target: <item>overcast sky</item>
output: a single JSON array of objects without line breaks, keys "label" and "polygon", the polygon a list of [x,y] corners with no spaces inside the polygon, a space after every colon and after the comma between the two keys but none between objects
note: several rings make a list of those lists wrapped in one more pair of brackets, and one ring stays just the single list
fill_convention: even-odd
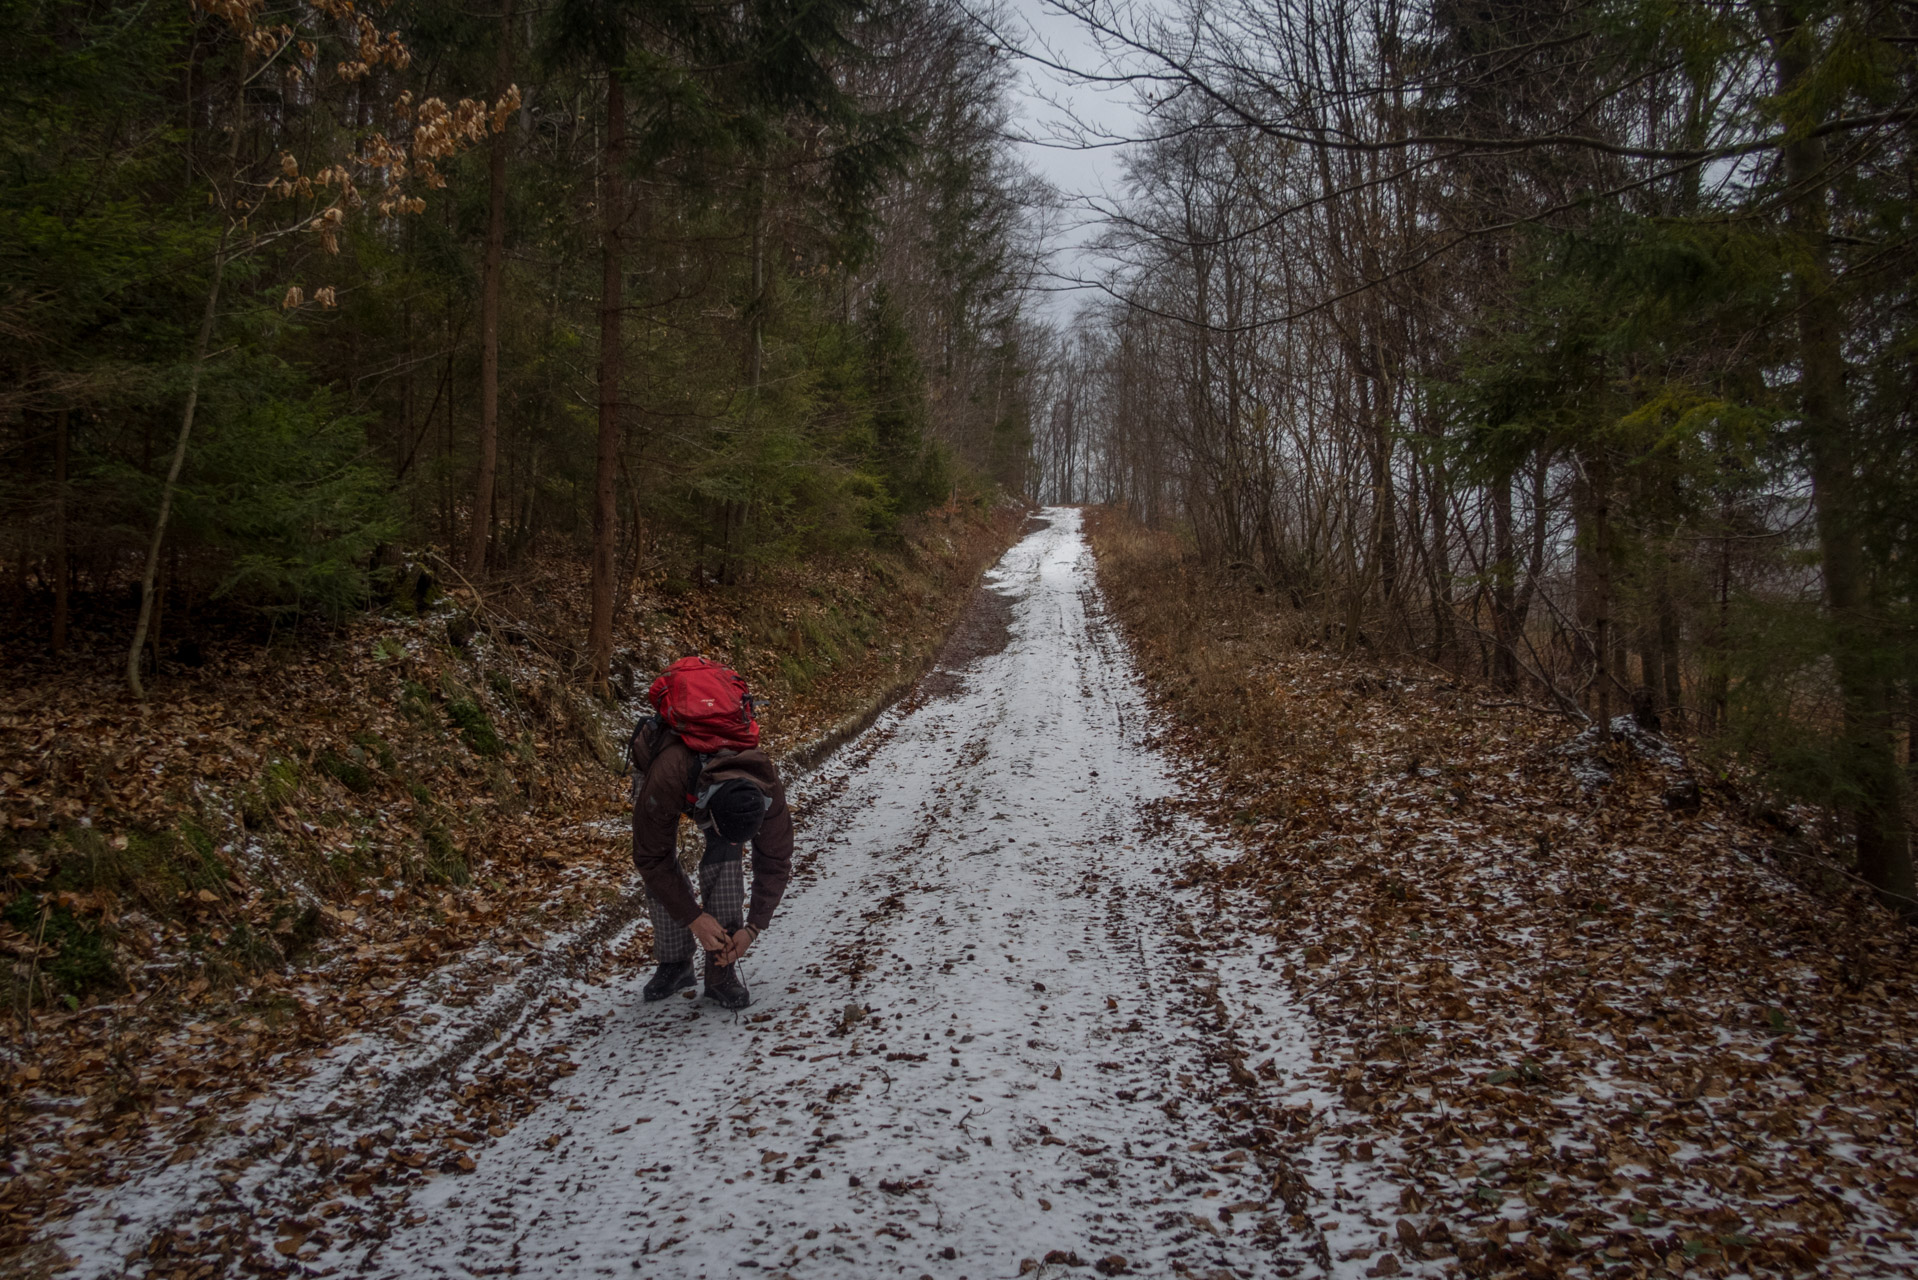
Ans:
[{"label": "overcast sky", "polygon": [[[1096,232],[1096,218],[1083,207],[1087,197],[1108,205],[1117,199],[1123,182],[1123,148],[1085,150],[1063,145],[1018,144],[1015,150],[1028,167],[1058,188],[1067,203],[1053,261],[1055,272],[1065,277],[1096,272],[1097,262],[1083,247]],[[1067,144],[1075,131],[1072,117],[1097,130],[1134,137],[1141,128],[1130,87],[1100,88],[1070,83],[1069,79],[1031,60],[1021,62],[1019,112],[1014,128],[1035,139],[1056,144]],[[1018,37],[1030,50],[1075,67],[1098,68],[1101,62],[1099,49],[1081,25],[1039,0],[1005,0],[1013,16],[1023,27]],[[1064,322],[1079,306],[1100,296],[1093,290],[1071,288],[1067,280],[1051,280],[1044,308],[1056,321]]]}]

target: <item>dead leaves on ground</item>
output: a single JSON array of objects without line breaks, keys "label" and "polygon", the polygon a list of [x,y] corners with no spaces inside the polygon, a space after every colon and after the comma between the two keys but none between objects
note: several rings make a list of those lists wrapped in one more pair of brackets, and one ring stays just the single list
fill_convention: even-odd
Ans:
[{"label": "dead leaves on ground", "polygon": [[[1769,829],[1745,817],[1720,790],[1684,787],[1683,763],[1620,745],[1564,751],[1576,732],[1561,719],[1509,707],[1487,708],[1468,683],[1279,642],[1276,619],[1201,587],[1187,570],[1103,540],[1102,585],[1136,648],[1178,748],[1204,764],[1192,809],[1211,820],[1226,813],[1252,855],[1231,869],[1228,912],[1252,911],[1271,935],[1287,982],[1322,1027],[1324,1057],[1317,1079],[1361,1119],[1327,1139],[1351,1162],[1379,1162],[1405,1190],[1394,1248],[1408,1260],[1454,1260],[1468,1274],[1903,1274],[1911,1264],[1918,1163],[1912,1048],[1918,1017],[1910,941],[1890,916],[1859,895],[1809,893],[1780,869]],[[1281,1131],[1313,1125],[1311,1113],[1271,1106],[1265,1120]],[[1395,1274],[1400,1259],[1386,1251],[1371,1274]]]},{"label": "dead leaves on ground", "polygon": [[[294,1078],[350,1033],[401,1043],[428,1036],[441,1015],[480,1003],[628,883],[625,785],[608,771],[608,738],[571,684],[580,648],[553,620],[587,615],[581,566],[553,560],[487,586],[484,600],[464,587],[427,616],[366,618],[302,649],[214,648],[204,669],[169,672],[144,708],[124,701],[115,663],[13,668],[0,699],[0,823],[8,831],[6,900],[27,894],[108,947],[115,978],[68,1008],[39,999],[0,1058],[10,1148],[0,1164],[0,1247],[19,1244],[72,1208],[75,1189],[120,1180],[135,1169],[190,1157],[233,1108]],[[905,560],[883,571],[877,560],[793,566],[739,592],[642,593],[623,641],[635,698],[640,668],[694,648],[735,663],[766,696],[769,747],[778,752],[822,736],[930,652],[1017,520],[932,519]],[[882,632],[867,649],[818,656],[806,688],[788,681],[786,647],[747,644],[749,610],[791,617],[857,603],[873,610]],[[464,1099],[454,1123],[484,1136],[555,1067],[505,1056],[499,1097]],[[0,942],[18,988],[61,948],[7,921]],[[257,1222],[194,1240],[192,1266],[233,1263]],[[368,1156],[353,1153],[328,1195],[381,1185]],[[436,1151],[419,1156],[420,1176],[474,1157]],[[331,1228],[315,1227],[287,1258],[305,1257]],[[389,1174],[411,1159],[380,1155]]]}]

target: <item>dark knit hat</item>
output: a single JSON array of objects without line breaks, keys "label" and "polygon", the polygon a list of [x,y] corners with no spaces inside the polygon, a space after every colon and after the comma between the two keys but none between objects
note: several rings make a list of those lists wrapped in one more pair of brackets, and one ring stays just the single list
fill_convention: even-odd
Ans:
[{"label": "dark knit hat", "polygon": [[740,844],[752,839],[760,827],[767,807],[763,792],[749,780],[737,778],[725,781],[716,787],[707,804],[708,812],[713,820],[714,828],[720,838],[731,844]]}]

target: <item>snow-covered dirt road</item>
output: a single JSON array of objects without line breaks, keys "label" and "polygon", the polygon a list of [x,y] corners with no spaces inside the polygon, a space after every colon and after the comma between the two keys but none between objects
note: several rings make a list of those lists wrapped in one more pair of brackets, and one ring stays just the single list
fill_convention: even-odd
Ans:
[{"label": "snow-covered dirt road", "polygon": [[576,982],[557,1020],[510,1034],[564,1047],[575,1065],[537,1109],[393,1200],[378,1232],[327,1232],[324,1209],[281,1250],[308,1271],[384,1276],[911,1277],[970,1280],[1097,1266],[1102,1273],[1254,1278],[1364,1269],[1338,1261],[1342,1245],[1377,1245],[1390,1187],[1361,1188],[1338,1222],[1309,1222],[1302,1187],[1334,1180],[1280,1165],[1246,1120],[1245,1098],[1287,1091],[1286,1106],[1333,1104],[1300,1078],[1312,1059],[1306,1018],[1286,1002],[1255,937],[1211,915],[1212,889],[1190,869],[1231,855],[1156,804],[1181,784],[1149,741],[1143,699],[1121,641],[1103,625],[1077,511],[1055,510],[992,572],[973,640],[998,611],[1004,648],[952,661],[805,784],[798,878],[772,926],[742,967],[756,1002],[740,1015],[691,998],[643,1004],[639,963],[600,983]]},{"label": "snow-covered dirt road", "polygon": [[1214,1124],[1192,1083],[1216,1069],[1170,982],[1181,963],[1166,886],[1195,850],[1152,824],[1145,807],[1174,786],[1161,759],[1140,745],[1141,702],[1117,640],[1092,622],[1090,561],[1070,511],[1008,553],[989,586],[1012,603],[1011,640],[890,719],[819,782],[837,793],[807,824],[808,870],[743,968],[757,1002],[741,1016],[700,1001],[638,1002],[635,981],[600,992],[602,1020],[555,1101],[485,1153],[471,1176],[442,1179],[413,1204],[426,1221],[393,1237],[371,1260],[374,1274],[666,1275],[724,1277],[755,1269],[804,1276],[1008,1276],[1056,1251],[1163,1275],[1171,1259],[1258,1276],[1296,1272],[1304,1254],[1257,1235],[1270,1177]]}]

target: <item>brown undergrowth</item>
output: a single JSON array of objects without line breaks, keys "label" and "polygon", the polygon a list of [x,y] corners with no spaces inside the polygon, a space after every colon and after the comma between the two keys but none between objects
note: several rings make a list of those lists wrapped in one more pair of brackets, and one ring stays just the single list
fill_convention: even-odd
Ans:
[{"label": "brown undergrowth", "polygon": [[934,513],[896,550],[765,571],[750,586],[702,589],[661,577],[640,583],[618,625],[617,703],[597,703],[578,688],[588,588],[580,565],[552,560],[475,588],[441,567],[442,591],[421,593],[324,635],[274,645],[206,643],[199,666],[163,669],[144,708],[127,700],[109,647],[53,665],[20,654],[0,676],[0,943],[7,965],[10,1033],[0,1057],[0,1250],[20,1246],[65,1209],[72,1186],[118,1179],[127,1151],[175,1142],[182,1156],[232,1108],[272,1088],[346,1035],[375,1031],[398,1042],[421,1033],[406,992],[431,973],[458,1007],[509,983],[546,945],[618,899],[629,876],[620,742],[654,670],[682,652],[700,651],[739,667],[759,694],[769,750],[789,758],[858,720],[923,670],[987,564],[1018,535],[1023,509]]},{"label": "brown undergrowth", "polygon": [[1421,666],[1317,647],[1324,633],[1281,602],[1208,577],[1175,542],[1098,511],[1089,521],[1105,595],[1140,661],[1157,706],[1202,783],[1195,808],[1237,831],[1245,858],[1223,869],[1235,907],[1271,936],[1285,979],[1324,1037],[1317,1085],[1342,1095],[1345,1119],[1298,1103],[1285,1084],[1260,1085],[1267,1123],[1333,1145],[1340,1159],[1387,1172],[1402,1189],[1396,1234],[1383,1231],[1368,1275],[1417,1268],[1478,1275],[1908,1275],[1918,1262],[1911,1229],[1918,1190],[1913,1043],[1918,1017],[1910,935],[1864,894],[1829,876],[1815,892],[1789,874],[1808,857],[1710,781],[1696,787],[1682,750],[1641,734],[1601,746],[1596,733]]}]

